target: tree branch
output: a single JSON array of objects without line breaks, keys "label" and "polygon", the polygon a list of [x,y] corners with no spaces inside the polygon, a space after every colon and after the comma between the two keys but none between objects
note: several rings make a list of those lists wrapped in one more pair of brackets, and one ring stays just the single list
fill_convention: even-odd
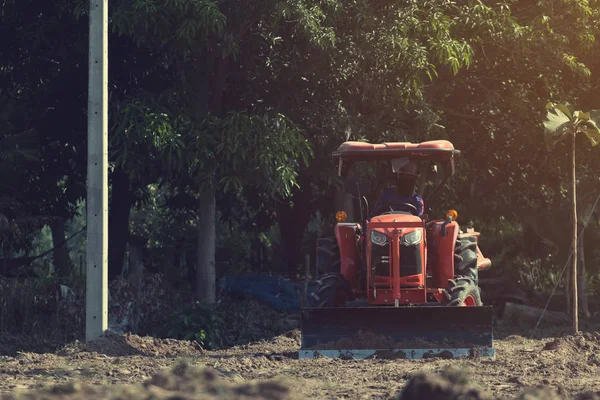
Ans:
[{"label": "tree branch", "polygon": [[[86,230],[87,226],[87,225],[80,230],[69,237],[67,238],[57,246],[55,246],[49,250],[40,254],[36,256],[30,257],[23,257],[29,259],[29,263],[35,260],[43,257],[51,253],[57,248],[59,248],[63,246],[70,240],[85,230]],[[18,258],[16,259],[12,259],[15,260],[19,260],[23,258]]]}]

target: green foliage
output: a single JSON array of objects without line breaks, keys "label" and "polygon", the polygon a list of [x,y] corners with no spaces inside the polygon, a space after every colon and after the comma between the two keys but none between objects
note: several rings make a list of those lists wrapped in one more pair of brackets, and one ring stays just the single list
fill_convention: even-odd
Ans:
[{"label": "green foliage", "polygon": [[575,111],[572,105],[568,103],[562,104],[558,104],[548,103],[546,107],[547,111],[547,115],[544,124],[546,137],[548,141],[549,146],[553,146],[559,141],[564,139],[565,135],[570,134],[572,135],[583,134],[590,140],[592,146],[596,146],[600,141],[600,130],[598,126],[600,122],[600,110],[593,110],[589,112]]},{"label": "green foliage", "polygon": [[[196,232],[198,220],[192,205],[187,205],[187,200],[196,205],[197,201],[192,194],[175,192],[168,186],[148,185],[147,190],[147,198],[132,213],[130,222],[131,234],[147,240],[146,250],[153,269],[165,274],[169,282],[181,288],[188,289],[189,281],[187,268],[195,266],[196,260],[197,239]],[[241,221],[232,217],[226,218],[218,211],[217,219],[222,222],[216,225],[216,263],[218,275],[241,273],[249,270],[253,243],[260,234],[248,230]],[[247,206],[242,203],[236,204],[227,201],[219,209],[228,212],[247,212]]]},{"label": "green foliage", "polygon": [[4,163],[3,168],[5,171],[11,165],[17,165],[26,161],[39,161],[39,133],[34,130],[30,130],[22,132],[10,134],[3,137],[0,141],[0,161]]},{"label": "green foliage", "polygon": [[[133,94],[117,103],[118,116],[112,125],[114,133],[111,148],[115,149],[117,165],[122,166],[141,187],[158,180],[167,180],[189,191],[199,192],[204,185],[215,185],[220,192],[239,192],[243,186],[260,184],[262,190],[287,195],[295,184],[295,179],[300,160],[306,162],[310,154],[310,148],[299,127],[282,114],[255,104],[253,98],[234,106],[223,108],[224,104],[214,102],[214,98],[243,98],[243,93],[230,93],[226,83],[232,73],[227,70],[234,59],[246,64],[252,57],[252,46],[260,36],[254,35],[250,46],[241,48],[239,43],[261,23],[276,27],[278,22],[267,19],[281,13],[276,3],[251,4],[252,12],[245,14],[240,7],[245,6],[244,2],[229,4],[198,0],[182,0],[177,2],[159,1],[118,2],[113,11],[113,30],[120,35],[131,39],[137,44],[139,54],[148,50],[157,55],[155,68],[148,66],[148,71],[159,72],[165,84],[158,91],[148,92],[137,90]],[[313,33],[318,23],[311,17],[297,24],[309,26]],[[290,3],[289,10],[302,11],[304,7]]]},{"label": "green foliage", "polygon": [[[161,21],[157,9],[132,2],[115,7],[115,31],[159,55],[148,71],[159,71],[168,83],[149,96],[139,92],[132,97],[145,99],[139,135],[115,124],[116,151],[126,150],[131,175],[151,171],[149,182],[159,175],[162,181],[176,182],[181,191],[193,197],[200,183],[216,184],[224,208],[232,204],[254,209],[222,214],[227,218],[240,219],[259,214],[272,224],[272,212],[265,211],[274,194],[288,195],[294,191],[311,191],[311,213],[319,208],[326,214],[332,187],[330,153],[342,140],[423,140],[448,137],[463,153],[458,177],[452,182],[448,202],[465,214],[485,221],[503,216],[518,224],[530,208],[547,207],[564,197],[562,159],[552,162],[532,135],[522,134],[539,129],[531,110],[537,110],[550,98],[579,98],[590,78],[596,10],[591,4],[567,1],[550,10],[542,4],[472,1],[457,4],[441,1],[399,3],[331,2],[217,2],[214,9],[204,8],[203,14],[220,13],[214,20],[224,22],[222,27],[204,23],[200,13],[189,13],[197,22],[197,30],[182,30],[183,35],[175,35],[178,26],[185,26],[187,14],[181,11],[188,3],[151,2],[172,19]],[[278,137],[269,123],[276,115],[288,127]],[[252,198],[246,194],[249,189],[265,192]],[[146,28],[140,24],[146,18],[155,24]],[[167,141],[152,141],[153,132]],[[307,154],[308,166],[298,163]],[[582,28],[574,31],[572,23]]]},{"label": "green foliage", "polygon": [[547,114],[546,120],[544,121],[544,125],[546,132],[547,137],[555,142],[561,140],[565,134],[570,133],[572,128],[571,117],[572,119],[571,111],[562,107],[556,107],[552,110],[549,110]]},{"label": "green foliage", "polygon": [[[116,165],[129,173],[131,179],[152,182],[156,181],[160,175],[159,171],[163,161],[163,157],[167,157],[166,166],[173,162],[171,157],[182,158],[184,146],[181,129],[181,117],[174,117],[170,110],[164,107],[156,97],[150,93],[139,92],[136,96],[127,97],[121,102],[115,102],[114,111],[111,115],[111,126],[114,133],[111,137],[110,148],[115,150],[110,154]],[[150,171],[145,174],[140,173],[145,170]]]},{"label": "green foliage", "polygon": [[209,349],[214,349],[220,347],[220,338],[221,334],[220,329],[223,324],[222,318],[211,307],[200,302],[194,302],[193,304],[184,306],[179,309],[169,318],[167,323],[169,327],[167,333],[168,337],[177,338],[185,340],[195,340],[203,347]]},{"label": "green foliage", "polygon": [[[169,187],[163,188],[156,185],[150,185],[146,188],[147,192],[147,197],[133,213],[131,217],[131,234],[148,238],[148,242],[151,247],[159,249],[163,251],[169,248],[174,248],[176,243],[185,237],[190,237],[190,242],[188,245],[193,246],[193,233],[195,225],[194,215],[185,209],[169,206],[168,200],[169,196]],[[185,251],[187,248],[181,249]]]},{"label": "green foliage", "polygon": [[164,329],[157,331],[158,335],[182,339],[195,340],[207,349],[214,349],[230,347],[276,336],[293,329],[297,324],[293,319],[289,319],[283,314],[275,311],[253,300],[247,299],[229,299],[225,298],[215,306],[209,306],[199,302],[187,305],[180,306],[167,317],[163,324]]},{"label": "green foliage", "polygon": [[34,129],[30,129],[20,132],[15,131],[16,127],[13,123],[17,102],[6,90],[0,90],[0,169],[1,173],[0,180],[0,237],[3,253],[6,254],[27,248],[31,245],[31,234],[36,232],[46,222],[44,218],[33,217],[24,200],[22,194],[24,187],[23,182],[26,178],[25,170],[39,161],[39,150],[40,142],[39,133]]},{"label": "green foliage", "polygon": [[284,116],[279,114],[258,116],[243,112],[233,112],[224,118],[211,118],[204,120],[194,135],[190,137],[186,147],[188,158],[178,159],[177,163],[183,161],[183,165],[179,164],[174,167],[176,171],[186,167],[186,176],[201,177],[214,177],[221,190],[225,192],[233,191],[239,192],[244,184],[259,187],[268,192],[289,195],[294,184],[298,168],[307,163],[311,153],[309,144],[299,129]]},{"label": "green foliage", "polygon": [[560,268],[548,268],[550,265],[543,265],[541,259],[526,259],[519,257],[515,262],[519,274],[520,282],[525,286],[534,290],[535,292],[540,293],[552,291],[561,280],[560,274],[561,270]]},{"label": "green foliage", "polygon": [[[22,251],[11,254],[14,257],[19,257],[30,256],[35,257],[43,255],[45,256],[37,258],[31,263],[32,269],[38,276],[51,279],[55,277],[54,272],[57,266],[52,266],[54,244],[50,228],[47,224],[41,227],[36,226],[35,235],[32,235],[30,245]],[[73,278],[85,274],[85,267],[86,243],[87,239],[85,229],[86,222],[85,207],[85,201],[82,200],[76,203],[76,212],[72,219],[66,225],[66,246],[73,261],[76,267],[76,271],[73,271]],[[41,222],[46,223],[43,219]]]},{"label": "green foliage", "polygon": [[[331,199],[336,180],[332,176],[330,152],[343,140],[412,141],[447,138],[463,151],[457,176],[450,184],[446,203],[490,232],[492,256],[500,260],[511,260],[499,244],[504,222],[517,232],[537,210],[554,209],[566,199],[566,152],[545,152],[538,135],[525,133],[539,132],[545,103],[567,98],[587,109],[598,109],[598,44],[600,9],[598,1],[525,2],[472,0],[460,2],[430,0],[415,2],[248,0],[115,0],[110,7],[110,157],[114,167],[127,171],[139,208],[131,222],[134,233],[148,238],[153,262],[181,277],[184,263],[173,256],[195,250],[198,195],[206,184],[216,187],[220,220],[217,232],[221,272],[249,268],[253,250],[268,243],[283,204],[303,205],[323,223],[331,218]],[[0,47],[0,123],[0,163],[4,172],[0,184],[0,212],[7,215],[11,227],[1,239],[6,253],[31,248],[31,238],[46,222],[40,215],[72,217],[78,212],[77,202],[85,193],[85,119],[87,28],[87,1],[25,2],[5,1],[0,18],[9,45]],[[594,146],[600,141],[597,112],[579,113],[557,106],[546,115],[549,144],[576,125]],[[579,145],[579,185],[585,193],[595,191],[600,163],[596,149]],[[35,144],[32,127],[42,129]],[[36,151],[40,162],[30,165]]]},{"label": "green foliage", "polygon": [[218,2],[207,0],[137,0],[135,1],[115,1],[112,24],[113,31],[131,37],[138,45],[161,49],[184,51],[193,46],[201,45],[214,35],[221,35],[224,29],[227,19],[219,9]]},{"label": "green foliage", "polygon": [[29,248],[33,237],[51,217],[59,216],[68,220],[73,215],[75,202],[84,195],[85,175],[85,116],[87,74],[83,66],[87,64],[87,21],[79,25],[74,19],[73,12],[74,1],[63,0],[50,3],[34,0],[25,2],[10,0],[2,3],[0,21],[7,46],[0,46],[0,139],[5,152],[0,157],[3,174],[0,187],[1,201],[6,206],[0,211],[14,224],[2,238],[5,255]]},{"label": "green foliage", "polygon": [[548,100],[568,98],[576,101],[588,91],[594,51],[580,36],[593,37],[598,33],[595,16],[599,8],[582,2],[566,1],[552,6],[539,2],[500,2],[470,1],[456,8],[455,35],[466,38],[474,53],[470,67],[453,77],[448,74],[440,75],[440,83],[429,87],[433,108],[442,111],[439,123],[445,125],[447,137],[463,152],[461,156],[460,175],[452,182],[456,200],[469,215],[515,218],[515,223],[532,208],[547,207],[560,198],[565,175],[566,156],[549,155],[536,134],[526,134],[540,131],[539,121],[543,119],[542,110]]}]

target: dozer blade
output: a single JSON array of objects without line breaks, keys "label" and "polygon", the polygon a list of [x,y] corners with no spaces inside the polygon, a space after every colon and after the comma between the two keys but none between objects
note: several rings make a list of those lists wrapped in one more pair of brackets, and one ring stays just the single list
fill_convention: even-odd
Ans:
[{"label": "dozer blade", "polygon": [[394,359],[415,359],[435,357],[450,358],[472,357],[495,358],[495,350],[493,346],[493,315],[491,306],[470,307],[416,306],[414,307],[352,307],[330,308],[303,308],[301,315],[302,343],[298,358],[314,358],[320,356],[349,359],[379,358]]}]

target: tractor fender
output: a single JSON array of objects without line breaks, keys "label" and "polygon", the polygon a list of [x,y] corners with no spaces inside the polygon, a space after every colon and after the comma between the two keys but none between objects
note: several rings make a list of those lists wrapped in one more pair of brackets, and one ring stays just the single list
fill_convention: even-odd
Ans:
[{"label": "tractor fender", "polygon": [[459,226],[454,220],[446,225],[446,236],[442,232],[445,221],[440,220],[434,221],[428,224],[427,235],[427,249],[428,255],[427,260],[427,267],[428,275],[431,275],[433,287],[441,288],[445,288],[449,280],[454,278],[454,251],[455,245],[459,232]]}]

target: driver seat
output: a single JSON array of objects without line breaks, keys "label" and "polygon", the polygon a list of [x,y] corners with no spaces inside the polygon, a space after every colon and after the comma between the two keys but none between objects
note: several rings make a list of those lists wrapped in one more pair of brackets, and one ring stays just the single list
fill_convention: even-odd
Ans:
[{"label": "driver seat", "polygon": [[[381,207],[381,204],[408,203],[410,203],[410,198],[405,197],[401,196],[397,193],[395,188],[384,188],[376,202],[372,212],[368,219],[371,219],[377,215],[376,211]],[[421,200],[422,213],[425,209],[424,203]],[[401,210],[397,212],[402,212]],[[412,215],[409,211],[408,213]]]}]

